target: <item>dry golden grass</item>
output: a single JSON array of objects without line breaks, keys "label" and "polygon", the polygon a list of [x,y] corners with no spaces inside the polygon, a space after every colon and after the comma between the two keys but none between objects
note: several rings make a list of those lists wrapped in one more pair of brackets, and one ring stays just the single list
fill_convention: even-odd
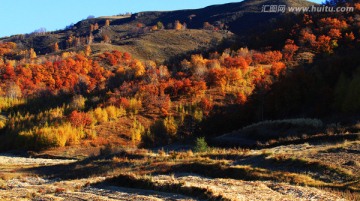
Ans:
[{"label": "dry golden grass", "polygon": [[[266,193],[274,197],[279,196],[278,191],[285,193],[297,191],[303,193],[304,196],[312,193],[320,198],[329,197],[333,198],[337,197],[356,198],[359,191],[359,179],[347,169],[334,164],[329,163],[325,160],[319,161],[307,157],[312,154],[326,153],[336,155],[338,150],[357,150],[357,141],[328,145],[312,145],[308,144],[298,145],[291,145],[260,150],[238,149],[211,149],[203,153],[192,153],[192,151],[184,151],[180,152],[172,151],[166,153],[163,149],[156,152],[145,149],[131,149],[112,147],[106,154],[73,164],[52,167],[51,171],[43,167],[36,167],[31,169],[23,169],[24,173],[35,172],[41,176],[56,173],[56,177],[65,178],[69,180],[80,177],[91,178],[102,176],[115,178],[114,184],[124,187],[147,189],[175,193],[181,193],[192,197],[210,199],[226,199],[233,200],[238,196],[244,196],[241,190],[221,190],[221,185],[236,183],[237,187],[247,188],[249,192],[255,191]],[[45,188],[45,192],[51,192],[59,195],[82,191],[83,185],[75,185],[71,187],[67,184],[62,184],[58,182],[53,189]],[[199,174],[195,177],[179,177],[178,174]],[[204,188],[206,184],[211,184],[212,188]],[[345,180],[338,180],[338,178],[348,178]],[[260,165],[256,163],[260,159]],[[128,175],[122,175],[125,171]],[[160,175],[171,175],[165,177]],[[10,177],[5,179],[18,178]],[[238,163],[243,160],[243,164]],[[316,187],[311,188],[305,186]]]},{"label": "dry golden grass", "polygon": [[153,58],[156,58],[158,62],[162,62],[169,58],[191,51],[198,49],[211,47],[212,41],[220,41],[224,36],[229,38],[229,35],[224,35],[223,33],[211,31],[203,30],[186,30],[182,31],[170,30],[160,30],[154,32],[143,35],[138,38],[132,38],[124,40],[114,38],[112,44],[95,44],[91,46],[93,52],[100,53],[105,51],[118,50],[124,52],[128,52],[136,58],[144,61],[149,60],[153,60]]}]

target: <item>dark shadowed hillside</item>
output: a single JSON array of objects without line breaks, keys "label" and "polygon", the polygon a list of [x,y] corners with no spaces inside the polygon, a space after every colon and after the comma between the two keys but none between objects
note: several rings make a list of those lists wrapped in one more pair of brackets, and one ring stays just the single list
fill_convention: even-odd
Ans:
[{"label": "dark shadowed hillside", "polygon": [[[144,12],[138,13],[132,16],[132,19],[147,24],[154,24],[158,21],[161,21],[165,24],[171,23],[177,20],[184,22],[191,28],[199,29],[203,27],[205,21],[213,25],[224,23],[232,33],[243,34],[260,24],[267,24],[271,18],[275,18],[280,14],[268,13],[261,13],[262,7],[264,5],[276,5],[299,6],[309,6],[315,4],[304,0],[245,0],[245,1],[220,5],[215,5],[200,9],[190,10],[185,10],[166,12]],[[120,24],[128,20],[120,20],[116,22]]]}]

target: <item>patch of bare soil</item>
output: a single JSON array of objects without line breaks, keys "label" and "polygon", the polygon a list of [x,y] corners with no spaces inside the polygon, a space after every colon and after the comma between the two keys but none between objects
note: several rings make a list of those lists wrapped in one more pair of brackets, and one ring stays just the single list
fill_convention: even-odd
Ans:
[{"label": "patch of bare soil", "polygon": [[0,166],[9,165],[23,166],[34,165],[43,165],[41,166],[49,165],[64,164],[76,162],[76,160],[60,159],[54,159],[34,158],[20,157],[16,156],[7,154],[2,154],[4,155],[0,155]]}]

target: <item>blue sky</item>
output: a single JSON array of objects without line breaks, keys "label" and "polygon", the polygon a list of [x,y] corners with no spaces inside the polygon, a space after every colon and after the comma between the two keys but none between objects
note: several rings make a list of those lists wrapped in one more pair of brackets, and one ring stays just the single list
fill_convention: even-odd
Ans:
[{"label": "blue sky", "polygon": [[[0,37],[7,36],[15,34],[28,33],[32,32],[37,29],[43,27],[50,31],[61,29],[70,24],[75,23],[85,18],[90,15],[101,16],[114,15],[127,12],[131,12],[133,13],[141,11],[158,10],[173,10],[189,8],[200,8],[210,5],[241,1],[239,0],[175,0],[100,0],[44,0],[0,0]],[[322,0],[312,0],[315,2],[319,2]]]}]

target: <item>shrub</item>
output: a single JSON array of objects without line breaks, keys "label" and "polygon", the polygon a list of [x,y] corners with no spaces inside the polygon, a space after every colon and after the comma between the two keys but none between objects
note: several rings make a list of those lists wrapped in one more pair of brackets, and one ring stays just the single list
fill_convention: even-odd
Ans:
[{"label": "shrub", "polygon": [[195,142],[195,144],[194,151],[197,152],[206,152],[209,148],[207,143],[206,142],[204,137],[199,137],[201,138],[197,138]]}]

